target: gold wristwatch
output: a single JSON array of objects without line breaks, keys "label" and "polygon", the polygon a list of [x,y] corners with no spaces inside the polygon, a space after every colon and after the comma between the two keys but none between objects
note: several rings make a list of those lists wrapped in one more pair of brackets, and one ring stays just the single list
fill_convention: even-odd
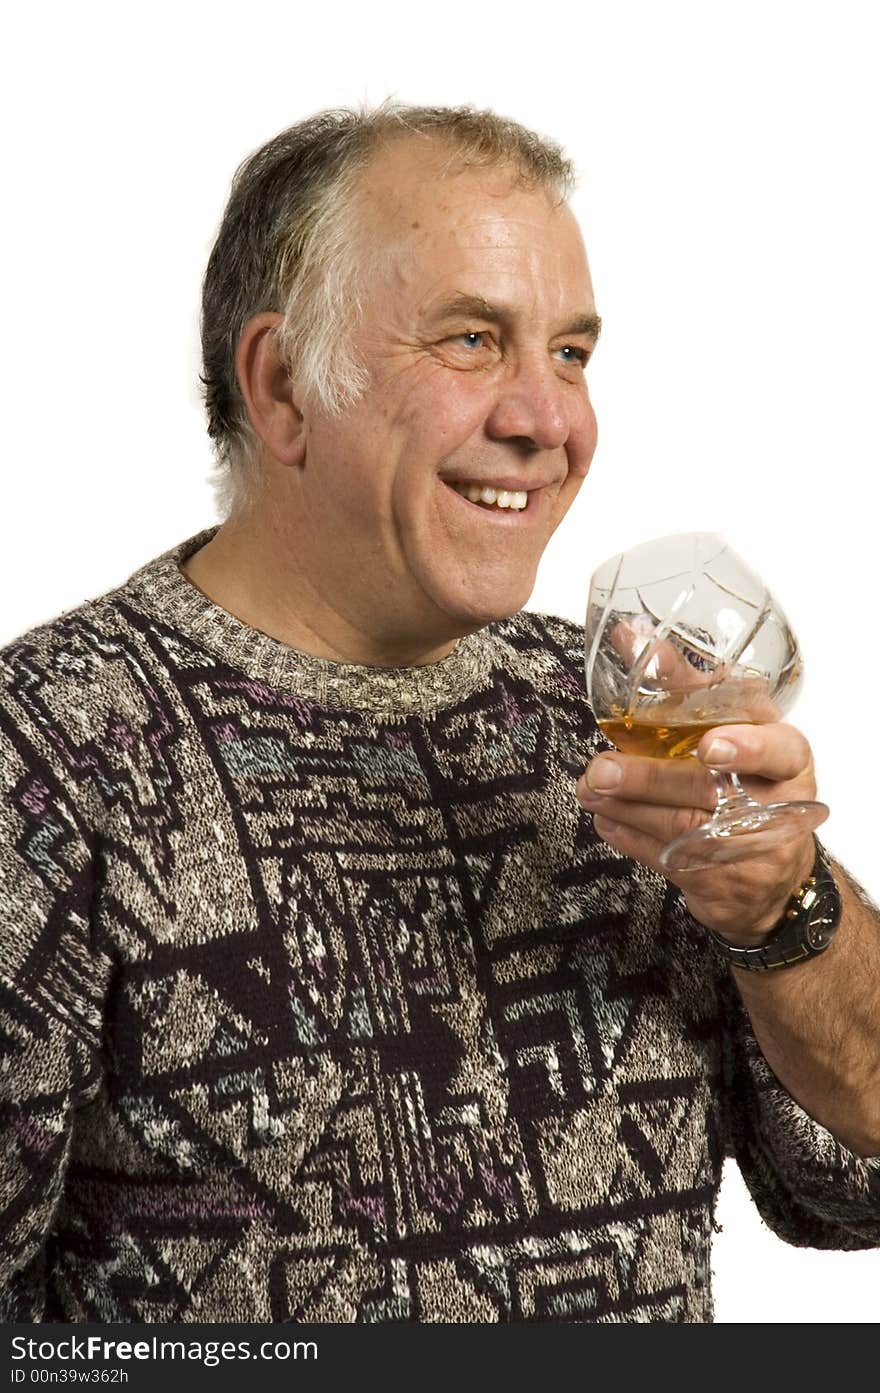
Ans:
[{"label": "gold wristwatch", "polygon": [[750,971],[776,970],[794,965],[823,953],[832,941],[840,922],[842,902],[832,871],[818,840],[814,835],[816,854],[810,877],[792,894],[781,920],[760,945],[745,947],[735,946],[713,931],[709,931],[715,952],[728,964]]}]

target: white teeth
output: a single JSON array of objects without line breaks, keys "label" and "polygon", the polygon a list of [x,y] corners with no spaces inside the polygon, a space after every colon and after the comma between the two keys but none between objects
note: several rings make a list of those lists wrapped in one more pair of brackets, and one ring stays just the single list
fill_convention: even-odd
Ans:
[{"label": "white teeth", "polygon": [[452,486],[455,490],[467,498],[472,503],[483,503],[517,511],[525,509],[527,505],[528,495],[527,491],[512,491],[496,489],[490,486],[482,486],[475,484],[454,482]]}]

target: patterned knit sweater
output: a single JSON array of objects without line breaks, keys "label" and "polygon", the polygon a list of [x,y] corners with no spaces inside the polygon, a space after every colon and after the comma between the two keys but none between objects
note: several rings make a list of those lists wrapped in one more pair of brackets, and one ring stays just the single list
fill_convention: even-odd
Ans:
[{"label": "patterned knit sweater", "polygon": [[375,669],[315,659],[246,626],[201,594],[178,566],[217,530],[210,527],[141,568],[122,586],[30,631],[0,651],[0,1204],[0,1312],[7,1320],[316,1322],[709,1321],[712,1213],[724,1155],[735,1154],[764,1220],[791,1243],[852,1249],[880,1243],[880,1161],[857,1159],[795,1104],[764,1064],[732,983],[673,886],[602,844],[573,794],[585,761],[604,745],[583,695],[581,634],[574,624],[524,612],[460,641],[449,658],[418,669]]}]

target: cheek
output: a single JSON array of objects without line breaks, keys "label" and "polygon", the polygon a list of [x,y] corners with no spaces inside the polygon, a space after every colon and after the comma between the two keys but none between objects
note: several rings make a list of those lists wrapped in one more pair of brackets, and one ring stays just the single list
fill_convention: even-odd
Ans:
[{"label": "cheek", "polygon": [[427,463],[438,463],[482,431],[489,408],[485,387],[473,381],[473,375],[445,374],[443,378],[429,385],[429,390],[413,393],[403,408],[400,419],[408,446]]},{"label": "cheek", "polygon": [[598,436],[598,427],[596,415],[587,393],[573,423],[567,446],[567,451],[569,462],[569,474],[581,482],[588,473],[597,444]]},{"label": "cheek", "polygon": [[353,419],[337,424],[317,438],[317,432],[313,438],[302,479],[302,494],[308,505],[313,527],[320,528],[322,535],[330,538],[375,530],[377,520],[387,508],[391,455],[387,445],[387,435],[378,421],[361,418],[358,423]]}]

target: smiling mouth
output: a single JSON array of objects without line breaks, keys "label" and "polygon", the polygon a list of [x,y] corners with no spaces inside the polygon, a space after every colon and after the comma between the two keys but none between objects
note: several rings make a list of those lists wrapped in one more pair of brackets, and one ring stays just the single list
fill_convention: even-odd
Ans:
[{"label": "smiling mouth", "polygon": [[474,483],[466,483],[452,482],[449,486],[472,503],[495,509],[521,511],[527,507],[528,493],[524,490],[513,491]]}]

